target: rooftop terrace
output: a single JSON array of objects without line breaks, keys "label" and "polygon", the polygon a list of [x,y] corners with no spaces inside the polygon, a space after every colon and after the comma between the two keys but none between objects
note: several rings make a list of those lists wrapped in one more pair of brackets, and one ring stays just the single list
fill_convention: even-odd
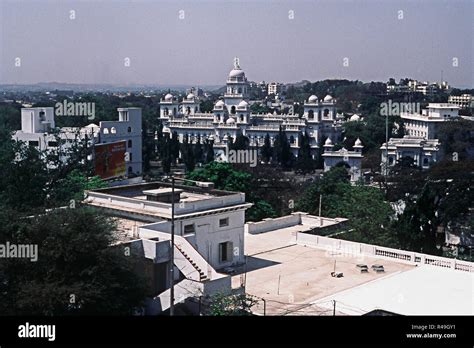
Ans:
[{"label": "rooftop terrace", "polygon": [[[310,226],[301,223],[288,226],[274,226],[273,230],[257,233],[245,233],[245,253],[247,257],[247,266],[240,269],[233,277],[233,286],[238,287],[241,283],[245,284],[247,293],[263,299],[254,308],[255,313],[270,315],[332,315],[336,300],[336,315],[361,315],[376,309],[381,309],[400,314],[437,315],[460,313],[474,315],[473,295],[474,291],[474,264],[468,262],[336,239],[306,233]],[[376,271],[372,265],[382,265],[385,271]],[[332,277],[331,272],[342,273],[342,277]],[[367,265],[367,272],[361,272],[361,265]]]},{"label": "rooftop terrace", "polygon": [[[128,218],[132,215],[139,220],[150,222],[171,218],[171,210],[172,206],[170,193],[171,189],[171,184],[162,182],[154,182],[150,183],[146,183],[107,188],[89,191],[85,203],[123,216],[125,214]],[[192,186],[175,185],[175,218],[178,219],[197,215],[210,214],[218,211],[249,208],[250,204],[245,202],[245,194],[237,192],[233,192]]]}]

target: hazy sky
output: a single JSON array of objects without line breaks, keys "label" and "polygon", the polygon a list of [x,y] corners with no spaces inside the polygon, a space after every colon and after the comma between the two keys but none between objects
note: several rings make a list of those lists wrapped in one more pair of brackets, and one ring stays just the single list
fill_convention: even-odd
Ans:
[{"label": "hazy sky", "polygon": [[[304,79],[313,80],[336,78],[385,81],[390,77],[409,77],[431,81],[440,80],[442,69],[445,78],[451,85],[465,87],[473,85],[474,0],[361,1],[304,1],[300,0],[286,1],[198,1],[92,1],[0,0],[0,83],[26,83],[49,82],[134,84],[168,84],[209,85],[224,84],[234,56],[238,56],[249,80],[292,82]],[[16,58],[21,58],[21,66],[15,66]],[[348,58],[349,67],[343,66],[344,58]],[[126,58],[130,58],[130,66],[125,66]],[[75,19],[71,19],[71,11],[75,11]]]}]

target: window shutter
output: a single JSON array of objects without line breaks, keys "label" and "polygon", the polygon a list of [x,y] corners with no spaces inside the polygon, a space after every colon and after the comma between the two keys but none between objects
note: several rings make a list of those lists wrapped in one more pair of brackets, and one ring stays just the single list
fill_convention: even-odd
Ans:
[{"label": "window shutter", "polygon": [[228,242],[226,246],[227,246],[227,261],[233,261],[233,242]]}]

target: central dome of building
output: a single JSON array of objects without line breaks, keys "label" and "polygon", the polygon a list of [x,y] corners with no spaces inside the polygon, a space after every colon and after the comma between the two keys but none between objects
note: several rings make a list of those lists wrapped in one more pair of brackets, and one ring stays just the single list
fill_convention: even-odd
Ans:
[{"label": "central dome of building", "polygon": [[244,71],[241,69],[232,69],[229,74],[229,78],[242,77],[246,76],[245,75]]},{"label": "central dome of building", "polygon": [[229,79],[234,78],[245,78],[245,74],[243,70],[240,67],[239,63],[239,59],[237,57],[235,58],[234,59],[234,65],[233,69],[229,72],[229,76],[228,74]]}]

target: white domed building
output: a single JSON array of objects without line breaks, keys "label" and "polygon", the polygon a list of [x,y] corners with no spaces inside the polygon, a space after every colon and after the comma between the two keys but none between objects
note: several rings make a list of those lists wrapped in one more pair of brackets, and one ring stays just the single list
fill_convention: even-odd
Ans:
[{"label": "white domed building", "polygon": [[178,101],[171,93],[167,93],[164,97],[160,102],[160,118],[168,119],[171,116],[177,116],[179,113],[180,105]]},{"label": "white domed building", "polygon": [[323,155],[324,163],[324,172],[328,171],[333,167],[342,164],[346,167],[350,175],[350,179],[352,183],[358,182],[361,177],[362,150],[364,146],[359,138],[357,138],[353,146],[353,150],[351,151],[344,148],[333,152],[333,145],[332,141],[328,138],[324,145],[324,151]]},{"label": "white domed building", "polygon": [[278,134],[280,127],[284,130],[290,144],[291,150],[294,156],[298,155],[301,135],[305,133],[309,135],[313,158],[317,155],[321,138],[326,137],[335,142],[340,140],[343,120],[336,115],[336,100],[328,94],[321,100],[315,95],[310,95],[305,103],[303,116],[292,113],[286,114],[267,113],[263,114],[251,113],[249,97],[249,84],[245,72],[240,66],[239,60],[235,57],[233,67],[227,76],[225,93],[214,105],[212,112],[206,113],[201,112],[199,108],[199,100],[194,93],[189,93],[179,102],[172,94],[167,94],[160,102],[160,117],[171,134],[177,133],[179,139],[184,139],[185,135],[194,134],[193,139],[212,140],[216,154],[226,149],[230,138],[235,139],[239,133],[245,135],[249,140],[250,147],[258,150],[263,146],[265,137],[268,133],[272,146]]}]

